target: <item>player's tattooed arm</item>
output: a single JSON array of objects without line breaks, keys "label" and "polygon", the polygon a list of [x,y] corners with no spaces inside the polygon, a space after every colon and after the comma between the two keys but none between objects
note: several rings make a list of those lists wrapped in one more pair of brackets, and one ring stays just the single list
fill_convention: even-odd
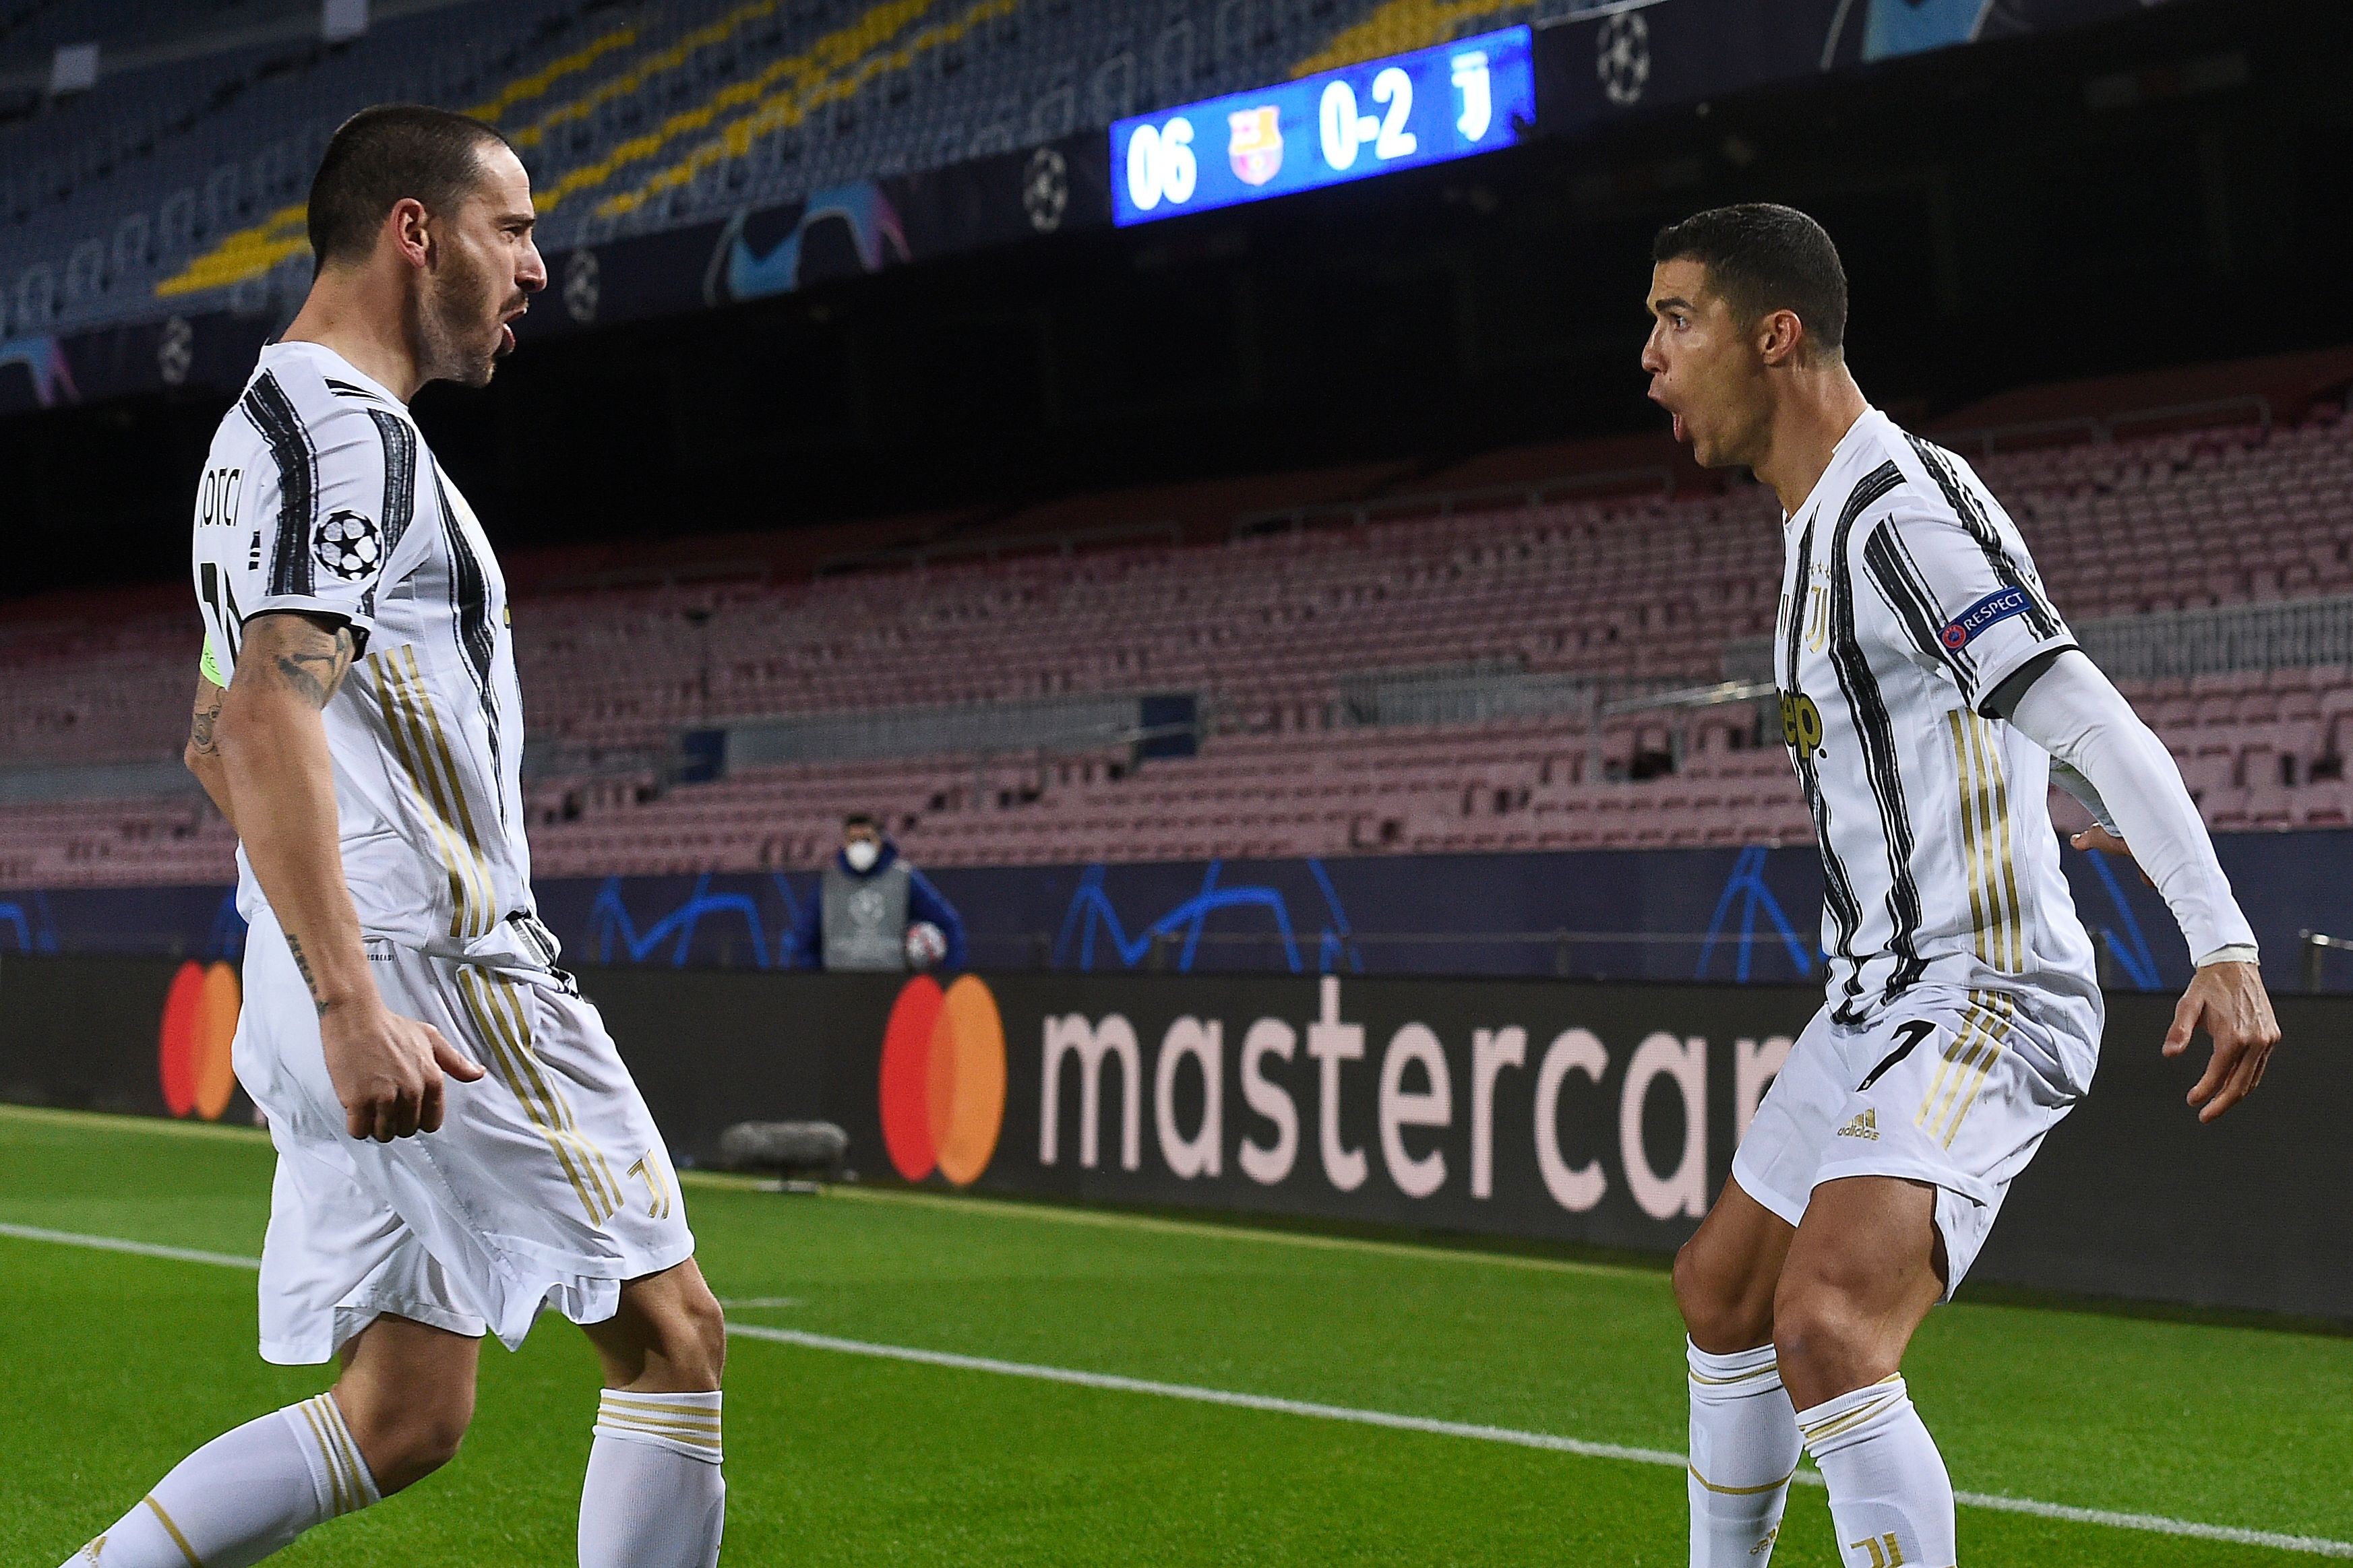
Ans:
[{"label": "player's tattooed arm", "polygon": [[285,932],[288,947],[307,991],[311,994],[317,1010],[322,1016],[327,1010],[327,1004],[322,999],[320,987],[298,935],[290,930]]},{"label": "player's tattooed arm", "polygon": [[217,742],[218,720],[226,692],[209,678],[200,674],[192,713],[189,737],[182,755],[185,764],[199,782],[210,800],[235,830],[236,821]]},{"label": "player's tattooed arm", "polygon": [[[323,709],[339,688],[356,654],[357,641],[350,626],[306,615],[288,613],[258,618],[249,625],[240,668],[259,658],[269,672],[316,709]],[[266,642],[255,633],[265,628],[269,635]]]}]

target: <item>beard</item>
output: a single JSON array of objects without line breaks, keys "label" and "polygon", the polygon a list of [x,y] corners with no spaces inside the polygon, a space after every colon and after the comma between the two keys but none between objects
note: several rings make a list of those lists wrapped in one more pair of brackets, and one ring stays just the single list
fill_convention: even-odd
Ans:
[{"label": "beard", "polygon": [[417,323],[420,367],[424,380],[446,380],[478,388],[490,384],[507,339],[495,302],[501,291],[487,274],[465,270],[453,258],[452,264],[431,277],[420,299]]}]

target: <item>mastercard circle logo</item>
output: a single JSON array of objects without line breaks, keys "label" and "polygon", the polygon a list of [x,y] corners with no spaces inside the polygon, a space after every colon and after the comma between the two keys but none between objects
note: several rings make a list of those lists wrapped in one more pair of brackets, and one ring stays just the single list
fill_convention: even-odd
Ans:
[{"label": "mastercard circle logo", "polygon": [[969,1185],[988,1167],[1001,1130],[1006,1095],[1006,1047],[1001,1018],[993,995],[977,976],[963,975],[944,990],[928,974],[910,979],[894,1003],[886,1026],[880,1073],[881,1119],[889,1159],[901,1178],[915,1183],[937,1171],[957,1186]]},{"label": "mastercard circle logo", "polygon": [[236,1084],[231,1058],[233,1042],[241,1006],[241,987],[237,970],[226,961],[205,964],[189,960],[177,970],[166,996],[159,1038],[159,1074],[165,1105],[174,1117],[200,1116],[206,1121],[217,1121],[227,1110]]}]

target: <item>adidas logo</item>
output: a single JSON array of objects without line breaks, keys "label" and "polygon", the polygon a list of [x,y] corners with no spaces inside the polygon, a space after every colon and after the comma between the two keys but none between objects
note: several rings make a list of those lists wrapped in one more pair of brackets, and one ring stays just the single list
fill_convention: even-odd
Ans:
[{"label": "adidas logo", "polygon": [[1876,1142],[1880,1136],[1875,1119],[1875,1109],[1867,1108],[1862,1113],[1849,1121],[1835,1136],[1844,1138],[1854,1138]]}]

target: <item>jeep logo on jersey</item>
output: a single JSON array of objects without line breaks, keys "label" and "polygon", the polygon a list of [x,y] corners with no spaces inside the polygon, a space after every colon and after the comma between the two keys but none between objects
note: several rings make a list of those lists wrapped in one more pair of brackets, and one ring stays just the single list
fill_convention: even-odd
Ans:
[{"label": "jeep logo on jersey", "polygon": [[382,549],[380,531],[375,521],[355,510],[339,510],[329,515],[318,527],[312,552],[320,564],[342,580],[355,581],[374,574],[381,564]]},{"label": "jeep logo on jersey", "polygon": [[2002,620],[2026,613],[2029,607],[2028,596],[2023,587],[2012,586],[1989,594],[1967,608],[1943,629],[1940,635],[1941,641],[1947,649],[1958,651],[1975,637]]},{"label": "jeep logo on jersey", "polygon": [[1785,693],[1780,695],[1780,707],[1785,742],[1792,750],[1808,752],[1819,750],[1823,740],[1823,726],[1820,711],[1811,699],[1800,693]]}]

